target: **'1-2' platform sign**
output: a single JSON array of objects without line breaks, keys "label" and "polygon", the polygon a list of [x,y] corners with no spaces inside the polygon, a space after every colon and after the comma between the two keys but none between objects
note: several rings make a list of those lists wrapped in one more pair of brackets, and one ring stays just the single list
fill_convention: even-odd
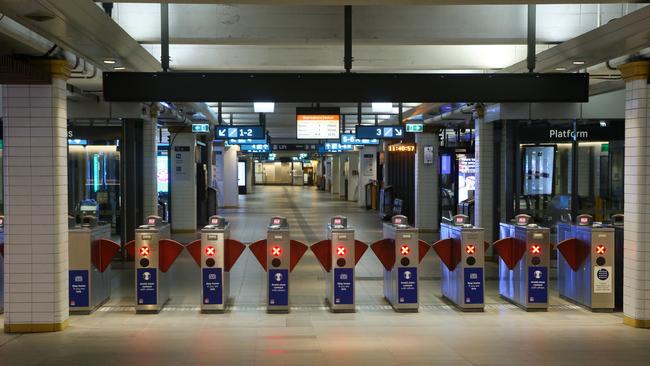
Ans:
[{"label": "'1-2' platform sign", "polygon": [[405,135],[404,126],[356,126],[356,139],[403,139]]},{"label": "'1-2' platform sign", "polygon": [[265,139],[265,132],[263,127],[255,125],[247,126],[216,126],[216,134],[215,138],[218,140],[229,139],[237,139],[241,138],[250,139]]}]

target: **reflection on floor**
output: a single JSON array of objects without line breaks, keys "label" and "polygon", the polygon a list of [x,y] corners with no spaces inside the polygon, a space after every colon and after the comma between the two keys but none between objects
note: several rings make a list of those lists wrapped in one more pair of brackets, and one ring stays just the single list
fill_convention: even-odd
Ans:
[{"label": "reflection on floor", "polygon": [[[51,334],[23,335],[0,334],[0,365],[132,365],[395,365],[494,365],[551,364],[646,365],[650,356],[650,331],[623,326],[621,314],[593,314],[553,296],[548,313],[527,313],[498,298],[495,281],[488,281],[486,313],[460,313],[440,299],[440,282],[435,280],[439,265],[433,252],[429,254],[424,263],[420,297],[422,306],[419,313],[397,314],[388,307],[382,297],[381,265],[372,252],[367,252],[359,266],[356,298],[359,310],[352,314],[330,314],[323,305],[324,279],[316,258],[308,251],[291,276],[291,314],[271,315],[264,313],[265,275],[249,251],[245,251],[231,273],[233,306],[226,314],[203,315],[198,313],[199,293],[199,270],[187,253],[183,253],[170,272],[173,281],[172,298],[163,312],[157,315],[134,315],[133,270],[114,270],[113,297],[108,304],[91,316],[73,316],[67,331]],[[241,197],[240,208],[222,211],[232,224],[232,237],[247,243],[264,237],[269,218],[275,214],[288,217],[293,238],[309,244],[324,238],[325,224],[330,216],[343,213],[357,229],[357,238],[369,243],[381,237],[381,224],[374,213],[357,207],[356,203],[332,200],[330,194],[307,187],[256,187],[256,193]],[[195,237],[187,235],[176,239],[186,242]]]}]

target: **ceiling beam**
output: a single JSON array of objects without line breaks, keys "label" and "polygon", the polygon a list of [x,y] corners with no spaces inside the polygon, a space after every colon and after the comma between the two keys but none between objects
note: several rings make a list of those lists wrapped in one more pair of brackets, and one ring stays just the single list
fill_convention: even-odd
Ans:
[{"label": "ceiling beam", "polygon": [[[559,0],[452,0],[170,0],[166,1],[154,0],[118,0],[111,2],[120,3],[167,3],[190,4],[245,4],[268,5],[311,5],[328,6],[361,5],[365,6],[370,5],[480,5],[487,4],[491,5],[514,4],[526,5],[529,4],[557,4]],[[591,4],[620,3],[620,1],[612,0],[562,0],[562,4]],[[627,3],[640,3],[641,1],[632,0]]]}]

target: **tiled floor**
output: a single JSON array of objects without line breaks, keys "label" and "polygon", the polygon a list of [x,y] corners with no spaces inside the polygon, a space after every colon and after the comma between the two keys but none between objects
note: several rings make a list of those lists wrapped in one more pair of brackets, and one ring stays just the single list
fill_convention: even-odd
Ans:
[{"label": "tiled floor", "polygon": [[[133,270],[114,270],[113,299],[91,316],[72,316],[69,329],[59,333],[18,335],[0,334],[0,365],[337,365],[584,365],[647,365],[650,361],[650,330],[641,330],[623,326],[621,314],[593,314],[552,296],[548,313],[526,313],[500,299],[493,281],[488,281],[486,313],[459,313],[440,299],[439,282],[435,280],[438,264],[433,252],[424,261],[420,313],[394,313],[382,299],[381,267],[373,253],[367,251],[358,268],[357,295],[358,311],[353,314],[331,314],[322,306],[323,276],[315,257],[309,251],[292,274],[291,301],[293,305],[290,315],[271,315],[264,312],[264,274],[253,256],[247,250],[232,270],[231,294],[234,298],[234,306],[225,314],[201,315],[198,311],[199,293],[198,268],[185,252],[170,272],[173,283],[172,298],[165,310],[159,315],[135,315],[133,308]],[[374,214],[359,208],[353,203],[332,200],[329,194],[305,187],[258,187],[255,193],[242,198],[240,208],[223,211],[232,224],[232,236],[247,243],[263,237],[269,216],[279,214],[287,216],[295,239],[310,244],[324,237],[324,226],[330,216],[337,214],[348,215],[350,223],[358,228],[357,238],[369,242],[381,238],[381,226]]]}]

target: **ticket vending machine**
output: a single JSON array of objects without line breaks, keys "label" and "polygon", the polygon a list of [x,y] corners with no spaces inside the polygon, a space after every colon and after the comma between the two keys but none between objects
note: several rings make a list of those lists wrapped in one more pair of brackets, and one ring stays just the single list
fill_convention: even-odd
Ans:
[{"label": "ticket vending machine", "polygon": [[4,313],[4,222],[5,220],[4,216],[0,216],[0,314]]},{"label": "ticket vending machine", "polygon": [[263,268],[267,273],[267,312],[289,312],[289,274],[295,267],[308,248],[306,245],[290,238],[290,234],[289,225],[285,217],[276,216],[271,218],[270,222],[267,228],[267,238],[252,243],[249,248]]},{"label": "ticket vending machine", "polygon": [[418,229],[408,225],[408,217],[401,215],[392,216],[391,222],[383,224],[383,238],[371,245],[373,251],[383,265],[383,289],[385,298],[396,312],[418,311],[419,307],[419,264],[430,248],[429,244],[419,238]]},{"label": "ticket vending machine", "polygon": [[367,244],[355,239],[355,233],[353,228],[348,226],[346,216],[334,216],[326,226],[326,235],[327,239],[314,244],[310,248],[319,261],[324,271],[327,283],[326,287],[325,300],[332,312],[355,312],[355,266],[367,249]]},{"label": "ticket vending machine", "polygon": [[120,249],[120,245],[110,239],[111,229],[110,224],[99,224],[94,216],[84,218],[82,225],[75,225],[69,228],[68,237],[69,283],[69,313],[86,314],[91,313],[108,300],[111,295],[111,272],[110,265],[112,260]]},{"label": "ticket vending machine", "polygon": [[593,222],[593,217],[589,215],[579,215],[576,219],[576,225],[558,224],[558,292],[561,297],[586,307],[594,311],[613,311],[615,304],[615,274],[616,268],[615,261],[614,228],[601,225]]},{"label": "ticket vending machine", "polygon": [[548,290],[550,255],[552,248],[550,242],[550,229],[539,226],[531,222],[531,215],[520,214],[516,216],[513,223],[500,223],[500,239],[494,243],[493,247],[499,258],[499,293],[501,297],[528,311],[546,311],[548,307]]},{"label": "ticket vending machine", "polygon": [[135,258],[135,285],[136,313],[158,313],[169,299],[169,287],[167,273],[180,253],[184,248],[182,244],[170,239],[170,223],[164,222],[160,216],[149,216],[146,221],[147,223],[137,228],[135,240],[128,243],[126,249],[130,256]]},{"label": "ticket vending machine", "polygon": [[441,223],[440,240],[433,244],[433,248],[441,259],[441,279],[442,295],[463,311],[484,311],[484,256],[489,244],[484,241],[484,230],[469,224],[469,217],[465,215],[455,215],[451,223]]},{"label": "ticket vending machine", "polygon": [[229,297],[230,270],[245,249],[245,245],[240,242],[230,238],[230,225],[224,217],[218,216],[212,216],[209,220],[209,224],[201,230],[201,239],[193,241],[186,246],[187,250],[201,269],[201,312],[205,313],[212,312],[225,312]]}]

